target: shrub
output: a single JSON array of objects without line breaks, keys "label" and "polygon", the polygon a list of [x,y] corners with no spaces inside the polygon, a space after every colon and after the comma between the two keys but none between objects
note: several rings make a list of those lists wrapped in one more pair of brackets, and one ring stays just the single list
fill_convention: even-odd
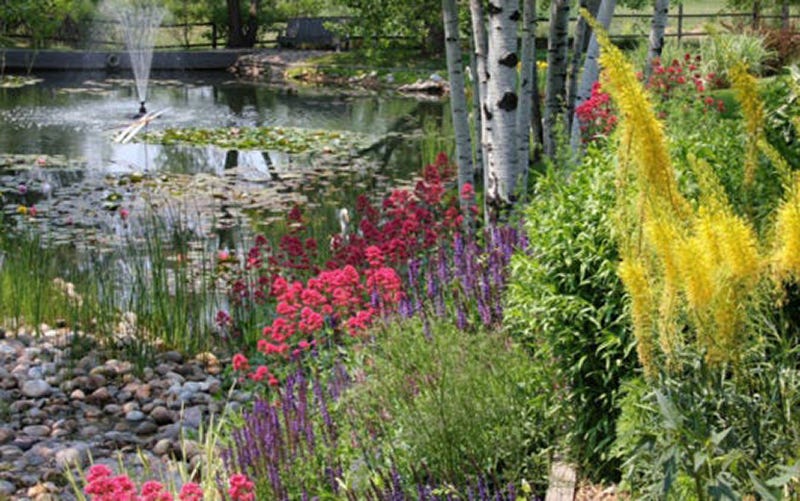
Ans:
[{"label": "shrub", "polygon": [[361,372],[356,374],[357,382],[338,408],[346,415],[352,431],[358,433],[358,446],[369,453],[364,455],[366,463],[398,468],[399,476],[419,483],[430,479],[458,486],[476,482],[484,474],[497,488],[519,478],[543,479],[547,472],[542,456],[546,441],[542,434],[544,415],[530,414],[537,389],[532,386],[531,367],[524,353],[504,336],[483,331],[463,332],[448,322],[433,320],[427,332],[420,320],[414,319],[386,326],[376,336],[376,341],[365,355]]},{"label": "shrub", "polygon": [[702,74],[714,74],[719,78],[720,86],[727,86],[730,82],[728,75],[728,69],[739,63],[744,63],[750,72],[760,74],[763,70],[763,65],[772,54],[770,50],[766,47],[764,39],[757,33],[742,32],[732,33],[719,33],[718,29],[710,25],[705,28],[709,31],[709,36],[703,38],[700,43],[699,50],[702,60]]},{"label": "shrub", "polygon": [[529,256],[519,254],[514,258],[508,298],[507,321],[509,332],[528,349],[537,372],[539,391],[549,396],[538,402],[545,406],[540,411],[552,417],[546,425],[550,434],[561,435],[565,430],[568,455],[579,464],[587,476],[596,479],[614,479],[617,465],[608,452],[614,436],[620,382],[632,376],[635,363],[628,317],[621,284],[615,273],[615,263],[618,257],[613,237],[611,210],[614,204],[612,159],[605,150],[590,147],[582,162],[568,177],[550,170],[536,182],[536,195],[526,211],[527,230],[531,247]]},{"label": "shrub", "polygon": [[[796,323],[775,305],[774,290],[796,285],[800,268],[797,248],[800,241],[800,178],[764,140],[763,107],[758,95],[757,82],[741,63],[729,71],[745,121],[744,158],[724,168],[741,172],[739,190],[746,193],[740,204],[732,203],[713,168],[702,159],[688,158],[698,189],[692,198],[684,197],[667,149],[667,142],[646,95],[632,77],[632,66],[600,30],[601,62],[608,71],[613,97],[623,112],[620,122],[627,152],[620,151],[621,169],[618,196],[620,227],[627,230],[625,238],[620,238],[620,275],[629,294],[638,357],[644,371],[645,387],[633,388],[620,423],[620,442],[634,476],[645,477],[642,492],[656,498],[733,499],[754,493],[769,499],[796,494],[798,433],[792,415],[797,407]],[[765,204],[753,189],[759,169],[759,151],[769,157],[778,176],[770,184],[781,184],[785,194],[771,208],[775,216],[764,227],[753,216],[753,209]]]}]

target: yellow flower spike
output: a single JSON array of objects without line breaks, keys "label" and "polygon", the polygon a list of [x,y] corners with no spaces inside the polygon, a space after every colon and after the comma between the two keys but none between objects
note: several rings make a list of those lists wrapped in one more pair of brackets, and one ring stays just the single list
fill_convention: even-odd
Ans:
[{"label": "yellow flower spike", "polygon": [[652,330],[653,324],[653,298],[645,266],[640,260],[633,258],[625,258],[619,265],[618,273],[631,298],[632,306],[632,317],[634,334],[637,340],[637,355],[647,377],[652,377],[656,374],[655,349]]},{"label": "yellow flower spike", "polygon": [[585,8],[580,12],[594,31],[601,49],[599,61],[603,69],[607,90],[619,108],[621,137],[630,139],[630,152],[626,154],[636,168],[637,181],[649,209],[658,208],[663,205],[670,208],[676,215],[685,216],[688,211],[688,204],[679,192],[676,179],[670,161],[667,145],[667,140],[661,123],[657,118],[651,101],[641,82],[637,78],[633,65],[621,51],[611,43],[607,33]]},{"label": "yellow flower spike", "polygon": [[27,207],[23,205],[19,205],[16,210],[16,213],[21,215],[25,215],[28,213],[28,209]]},{"label": "yellow flower spike", "polygon": [[758,94],[758,83],[756,78],[748,72],[748,66],[741,62],[729,70],[732,86],[737,100],[740,104],[745,121],[745,127],[747,134],[747,147],[745,159],[745,169],[744,182],[746,187],[752,186],[758,161],[758,142],[763,136],[764,109]]},{"label": "yellow flower spike", "polygon": [[796,177],[793,186],[786,199],[781,205],[777,212],[775,227],[775,248],[773,256],[773,261],[778,278],[783,280],[787,275],[796,281],[800,276],[800,177]]}]

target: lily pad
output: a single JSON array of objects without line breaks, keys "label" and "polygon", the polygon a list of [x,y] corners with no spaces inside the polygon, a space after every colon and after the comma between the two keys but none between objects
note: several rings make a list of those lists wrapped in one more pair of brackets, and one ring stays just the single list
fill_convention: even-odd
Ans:
[{"label": "lily pad", "polygon": [[147,133],[141,137],[141,141],[170,145],[174,144],[213,145],[221,148],[241,150],[261,150],[278,151],[296,154],[308,152],[328,153],[363,148],[371,143],[370,136],[342,131],[320,130],[286,127],[224,127],[209,129],[198,128],[168,129]]}]

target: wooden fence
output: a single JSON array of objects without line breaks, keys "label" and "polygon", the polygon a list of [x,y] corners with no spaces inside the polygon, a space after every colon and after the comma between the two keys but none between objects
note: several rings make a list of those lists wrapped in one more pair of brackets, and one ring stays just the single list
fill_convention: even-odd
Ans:
[{"label": "wooden fence", "polygon": [[[746,12],[686,13],[683,5],[679,4],[669,15],[667,37],[675,37],[679,42],[688,36],[695,37],[708,36],[706,32],[686,29],[687,23],[705,19],[711,21],[730,20],[732,24],[745,25],[756,29],[760,27],[764,21],[780,21],[780,26],[796,31],[794,23],[800,16],[787,12],[777,15],[763,13],[756,9]],[[163,24],[157,38],[156,49],[197,49],[206,48],[217,49],[225,46],[225,40],[219,26],[212,22]],[[56,43],[74,47],[96,47],[115,48],[124,46],[120,41],[106,38],[96,38],[82,39],[78,35],[70,36],[61,35],[47,40],[48,44]],[[644,31],[632,34],[615,33],[614,24],[626,20],[643,21],[646,25],[650,21],[652,14],[647,12],[639,13],[620,13],[615,15],[611,31],[612,39],[641,39],[648,35]],[[279,36],[285,31],[287,23],[283,20],[261,28],[257,47],[275,47]],[[421,47],[422,41],[410,37],[383,35],[372,39],[376,41],[387,40],[397,42],[407,46]],[[19,39],[30,42],[30,37],[14,34],[6,34],[7,38]],[[539,17],[539,25],[545,25],[550,20],[546,17]],[[115,21],[101,21],[100,23],[115,24]],[[541,43],[546,44],[546,40],[537,40],[537,46]],[[164,42],[170,38],[177,41],[174,43]],[[570,20],[573,22],[578,18],[574,17]]]}]

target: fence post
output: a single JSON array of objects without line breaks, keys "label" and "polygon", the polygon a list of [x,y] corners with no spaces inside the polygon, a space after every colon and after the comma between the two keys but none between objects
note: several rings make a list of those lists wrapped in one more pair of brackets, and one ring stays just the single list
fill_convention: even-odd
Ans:
[{"label": "fence post", "polygon": [[680,46],[682,40],[683,28],[683,20],[684,8],[682,2],[678,4],[678,11],[677,34],[677,38],[679,46]]},{"label": "fence post", "polygon": [[211,35],[212,41],[212,49],[217,49],[217,32],[216,23],[212,21],[211,25],[212,31],[212,37]]},{"label": "fence post", "polygon": [[759,29],[760,19],[760,0],[755,0],[753,4],[752,21],[752,27],[755,31]]},{"label": "fence post", "polygon": [[790,15],[790,11],[789,0],[783,0],[781,6],[781,25],[782,29],[787,30],[790,24],[789,21]]}]

